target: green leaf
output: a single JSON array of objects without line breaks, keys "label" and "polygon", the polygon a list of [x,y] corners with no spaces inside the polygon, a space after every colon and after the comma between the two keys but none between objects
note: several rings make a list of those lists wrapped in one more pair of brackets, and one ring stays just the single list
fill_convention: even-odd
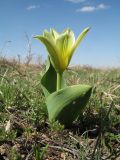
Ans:
[{"label": "green leaf", "polygon": [[51,94],[47,97],[46,102],[49,116],[49,120],[52,122],[53,121],[57,121],[62,124],[66,126],[67,126],[71,125],[74,120],[81,114],[84,108],[88,101],[91,94],[92,87],[88,85],[75,85],[73,86],[67,87]]},{"label": "green leaf", "polygon": [[[41,83],[42,87],[45,97],[46,97],[50,94],[56,91],[57,79],[57,73],[52,65],[49,56],[46,64],[46,71],[43,76],[41,80]],[[62,78],[62,81],[61,84],[62,82],[61,86],[62,88],[66,86],[66,82],[64,78]]]},{"label": "green leaf", "polygon": [[50,62],[50,59],[48,58],[46,66],[46,71],[41,80],[41,83],[42,87],[45,97],[46,97],[51,93],[55,92],[56,90],[57,75],[57,74],[54,68]]}]

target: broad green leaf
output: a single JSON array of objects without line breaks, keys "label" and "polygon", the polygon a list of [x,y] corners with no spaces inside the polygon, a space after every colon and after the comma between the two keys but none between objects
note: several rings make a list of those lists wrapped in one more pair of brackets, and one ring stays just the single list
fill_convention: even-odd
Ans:
[{"label": "broad green leaf", "polygon": [[50,122],[51,121],[57,121],[66,126],[67,126],[71,125],[74,120],[81,114],[84,108],[88,101],[91,94],[91,90],[92,90],[91,86],[87,85],[75,85],[73,86],[67,87],[51,94],[47,97],[46,101],[48,112]]},{"label": "broad green leaf", "polygon": [[46,66],[46,71],[41,80],[41,83],[42,87],[45,97],[46,97],[51,93],[52,93],[56,91],[56,84],[57,78],[57,74],[55,70],[50,62],[49,58],[48,58]]},{"label": "broad green leaf", "polygon": [[[42,87],[45,97],[46,97],[50,94],[56,91],[57,76],[57,74],[55,70],[50,61],[50,60],[49,56],[46,64],[46,71],[43,76],[41,80],[41,83]],[[66,86],[66,84],[64,78],[62,80],[62,88]]]}]

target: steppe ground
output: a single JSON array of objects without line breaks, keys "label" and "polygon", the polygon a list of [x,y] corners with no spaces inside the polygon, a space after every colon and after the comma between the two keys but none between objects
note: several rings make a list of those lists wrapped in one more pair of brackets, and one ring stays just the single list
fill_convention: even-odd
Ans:
[{"label": "steppe ground", "polygon": [[57,123],[49,123],[48,118],[44,95],[42,91],[40,82],[41,76],[45,69],[44,65],[21,64],[16,61],[9,61],[1,58],[0,63],[0,160],[93,160],[91,159],[100,160],[111,160],[113,159],[120,160],[120,68],[93,68],[89,66],[77,66],[70,68],[66,71],[64,75],[67,80],[67,85],[80,84],[89,84],[93,86],[92,94],[89,102],[86,108],[81,116],[74,122],[71,128],[65,128],[56,122]]}]

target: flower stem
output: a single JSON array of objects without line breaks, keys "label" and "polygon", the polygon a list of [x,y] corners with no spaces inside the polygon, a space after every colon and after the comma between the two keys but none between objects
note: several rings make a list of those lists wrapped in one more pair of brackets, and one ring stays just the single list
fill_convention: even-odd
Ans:
[{"label": "flower stem", "polygon": [[56,89],[57,91],[61,89],[62,79],[62,73],[57,73],[57,84]]}]

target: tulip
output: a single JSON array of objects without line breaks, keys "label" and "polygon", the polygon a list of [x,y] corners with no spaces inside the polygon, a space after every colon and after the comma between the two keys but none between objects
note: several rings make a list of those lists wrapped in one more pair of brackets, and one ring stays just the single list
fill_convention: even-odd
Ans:
[{"label": "tulip", "polygon": [[35,38],[41,41],[45,46],[48,52],[50,59],[51,62],[53,66],[57,73],[57,89],[58,91],[61,87],[62,74],[66,68],[67,68],[69,64],[73,54],[75,50],[78,46],[81,41],[85,36],[90,29],[89,27],[85,29],[81,33],[75,41],[75,37],[73,31],[69,29],[67,29],[60,34],[53,29],[49,30],[51,31],[49,32],[46,30],[45,30],[43,35],[37,35],[33,38]]}]

